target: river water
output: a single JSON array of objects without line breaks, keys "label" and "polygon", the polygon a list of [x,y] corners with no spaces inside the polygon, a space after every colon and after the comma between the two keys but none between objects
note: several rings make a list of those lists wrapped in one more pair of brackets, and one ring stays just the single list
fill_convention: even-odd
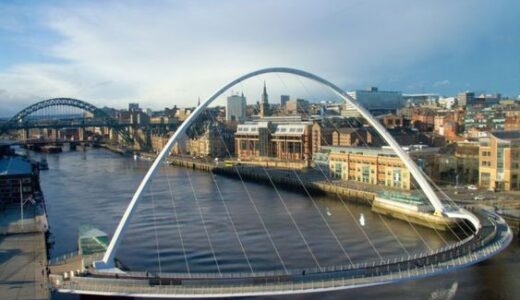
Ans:
[{"label": "river water", "polygon": [[[336,199],[315,196],[311,199],[305,195],[254,183],[243,183],[238,180],[164,165],[139,205],[116,255],[129,269],[168,272],[243,272],[294,269],[298,270],[320,266],[348,264],[348,259],[357,262],[377,260],[380,254],[383,258],[401,257],[405,252],[416,253],[439,247],[455,239],[452,235],[439,233],[403,222],[382,217],[373,213],[366,207],[342,202]],[[46,156],[51,170],[41,172],[41,185],[46,198],[50,229],[56,241],[49,254],[53,257],[74,251],[77,247],[78,226],[85,224],[93,225],[109,234],[113,232],[139,182],[149,166],[150,162],[121,156],[102,149],[90,149],[86,151],[67,152]],[[319,294],[283,297],[293,299],[313,298],[328,299],[344,298],[427,299],[520,299],[520,283],[519,245],[516,239],[505,252],[494,258],[478,265],[442,276],[385,286]],[[68,295],[53,295],[53,299],[76,299]],[[36,160],[41,154],[30,153]]]}]

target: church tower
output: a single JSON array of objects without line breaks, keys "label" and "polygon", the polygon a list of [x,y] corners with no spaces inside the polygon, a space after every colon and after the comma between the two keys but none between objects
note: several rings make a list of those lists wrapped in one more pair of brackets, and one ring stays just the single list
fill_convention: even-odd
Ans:
[{"label": "church tower", "polygon": [[260,117],[263,118],[269,116],[270,116],[270,107],[268,101],[268,96],[266,88],[266,84],[264,80],[263,94],[262,92],[262,94],[260,106]]}]

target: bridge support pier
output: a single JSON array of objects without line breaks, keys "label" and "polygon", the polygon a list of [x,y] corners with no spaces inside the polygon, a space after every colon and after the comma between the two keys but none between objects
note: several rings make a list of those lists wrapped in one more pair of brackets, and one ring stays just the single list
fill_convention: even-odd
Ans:
[{"label": "bridge support pier", "polygon": [[116,131],[114,129],[110,128],[109,131],[109,139],[111,142],[119,140],[118,139],[118,135]]},{"label": "bridge support pier", "polygon": [[19,134],[20,139],[23,141],[27,141],[29,138],[29,129],[20,129],[18,134]]},{"label": "bridge support pier", "polygon": [[53,129],[55,128],[51,129],[51,138],[53,141],[57,141],[59,137],[59,130],[57,129]]},{"label": "bridge support pier", "polygon": [[79,129],[78,127],[78,141],[84,141],[85,139],[85,129],[84,127],[80,127]]}]

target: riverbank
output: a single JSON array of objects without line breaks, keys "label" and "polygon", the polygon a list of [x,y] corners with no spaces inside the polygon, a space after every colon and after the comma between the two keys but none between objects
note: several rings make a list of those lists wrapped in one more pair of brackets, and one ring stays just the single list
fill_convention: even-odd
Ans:
[{"label": "riverbank", "polygon": [[112,152],[123,155],[127,155],[129,156],[133,154],[133,152],[129,150],[118,147],[114,145],[106,144],[99,144],[95,147],[103,148]]},{"label": "riverbank", "polygon": [[332,180],[322,173],[314,169],[295,170],[289,169],[266,168],[253,165],[218,163],[210,163],[199,159],[183,158],[170,158],[169,163],[175,166],[208,172],[239,179],[267,185],[275,185],[280,188],[306,194],[326,194],[341,201],[346,201],[371,207],[374,212],[437,230],[446,230],[457,225],[456,221],[447,217],[434,215],[430,212],[421,211],[412,209],[403,209],[401,204],[389,199],[383,206],[380,201],[376,201],[383,190],[392,190],[389,188],[356,182],[336,180]]}]

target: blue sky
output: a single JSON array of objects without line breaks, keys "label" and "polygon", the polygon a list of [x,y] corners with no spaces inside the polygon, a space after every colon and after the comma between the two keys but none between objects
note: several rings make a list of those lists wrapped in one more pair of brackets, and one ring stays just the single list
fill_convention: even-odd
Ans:
[{"label": "blue sky", "polygon": [[513,0],[422,1],[412,0],[344,0],[312,1],[301,0],[229,1],[208,1],[0,1],[0,116],[8,116],[36,101],[54,97],[73,97],[86,100],[96,105],[123,107],[130,101],[140,101],[143,105],[158,109],[166,106],[195,104],[198,97],[206,97],[225,83],[246,72],[268,66],[289,66],[311,71],[328,79],[347,90],[376,86],[385,89],[407,92],[433,92],[449,95],[465,90],[481,92],[496,92],[515,97],[520,94],[520,2]]}]

